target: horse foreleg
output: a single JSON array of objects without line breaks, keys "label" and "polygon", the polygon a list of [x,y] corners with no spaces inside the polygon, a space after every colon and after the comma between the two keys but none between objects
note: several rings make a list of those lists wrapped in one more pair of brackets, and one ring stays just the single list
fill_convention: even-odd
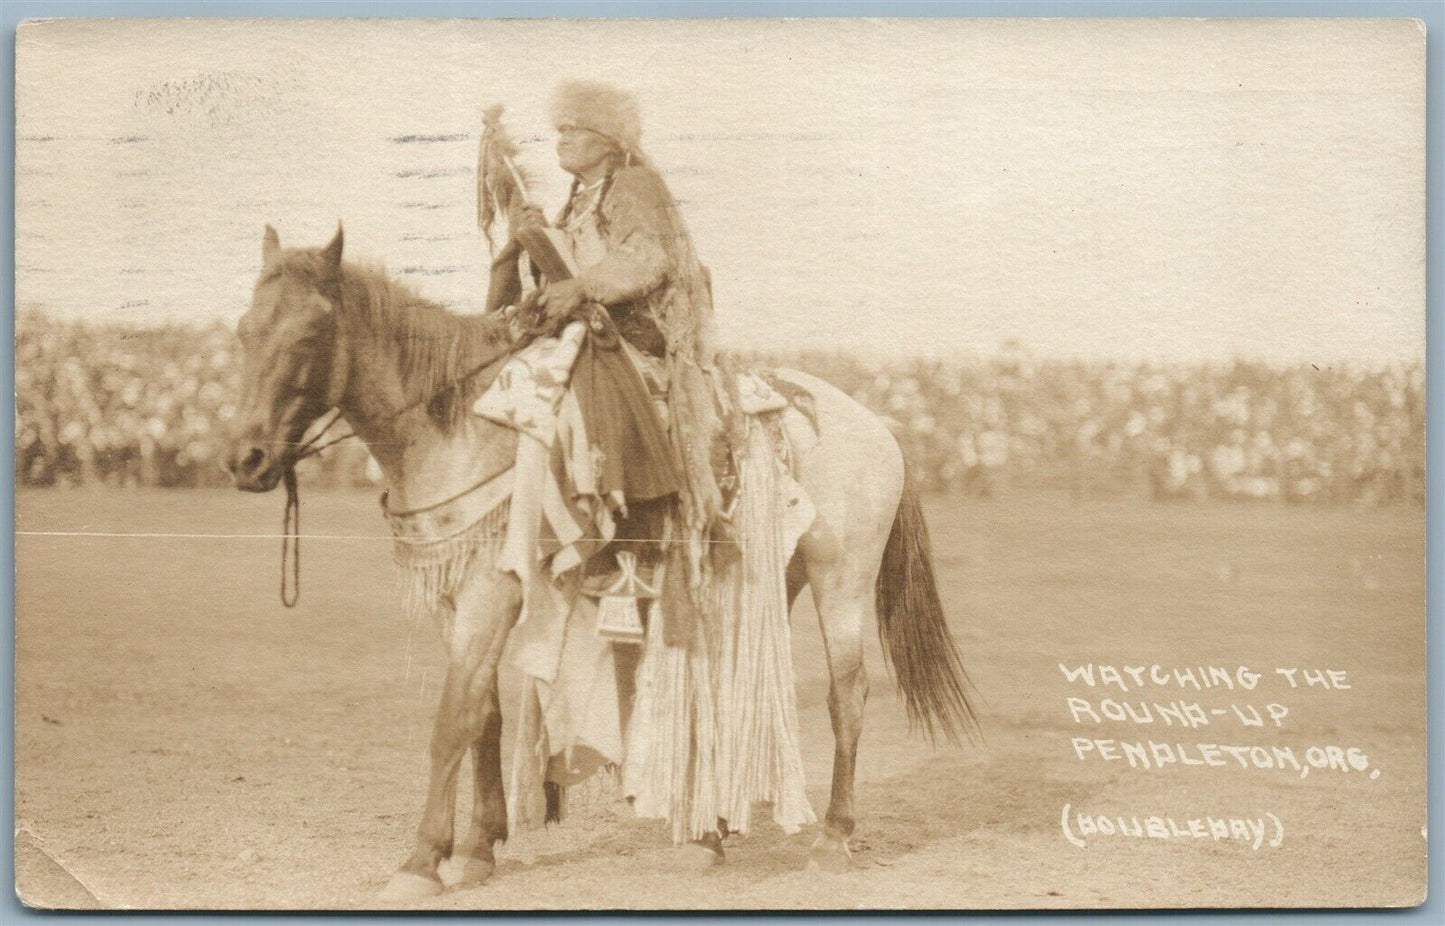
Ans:
[{"label": "horse foreleg", "polygon": [[467,732],[462,704],[467,685],[465,666],[453,661],[449,666],[436,716],[429,750],[430,764],[426,803],[417,831],[415,848],[384,888],[380,899],[390,902],[418,899],[442,893],[443,885],[438,873],[438,864],[452,853],[456,796],[456,782],[460,764],[472,738]]},{"label": "horse foreleg", "polygon": [[474,790],[470,828],[459,849],[462,864],[459,880],[460,885],[473,885],[485,882],[495,870],[495,844],[506,840],[508,833],[507,814],[501,754],[502,717],[495,676],[486,697],[490,704],[482,732],[472,747]]},{"label": "horse foreleg", "polygon": [[505,800],[502,790],[500,750],[501,717],[497,688],[497,670],[501,654],[521,604],[520,586],[513,577],[496,574],[497,581],[472,583],[457,599],[451,634],[448,670],[436,716],[430,751],[431,764],[426,803],[418,829],[416,847],[391,880],[381,896],[385,901],[406,900],[435,895],[443,889],[437,868],[453,851],[457,777],[461,761],[469,747],[478,747],[478,790],[487,796],[473,816],[481,815],[486,828],[468,848],[482,865],[470,867],[474,876],[492,859],[492,843],[506,837]]}]

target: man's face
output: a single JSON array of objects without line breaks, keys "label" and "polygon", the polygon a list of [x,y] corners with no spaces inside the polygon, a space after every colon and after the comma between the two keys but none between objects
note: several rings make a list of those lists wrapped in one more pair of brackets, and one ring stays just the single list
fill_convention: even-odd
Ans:
[{"label": "man's face", "polygon": [[615,149],[613,143],[607,137],[587,129],[565,124],[559,127],[559,136],[557,144],[557,153],[560,166],[565,170],[575,175],[589,171],[601,164]]}]

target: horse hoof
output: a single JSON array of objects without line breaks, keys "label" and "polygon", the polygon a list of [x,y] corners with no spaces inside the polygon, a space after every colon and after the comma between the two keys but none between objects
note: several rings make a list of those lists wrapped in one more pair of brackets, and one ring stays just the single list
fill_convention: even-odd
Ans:
[{"label": "horse hoof", "polygon": [[688,843],[680,848],[679,852],[684,864],[689,868],[695,870],[705,870],[725,864],[725,857],[720,840],[701,840]]},{"label": "horse hoof", "polygon": [[439,878],[427,876],[408,871],[397,871],[378,895],[378,900],[387,904],[406,903],[437,896],[443,892],[443,883]]},{"label": "horse hoof", "polygon": [[846,840],[835,840],[822,835],[814,844],[809,853],[806,867],[808,871],[819,871],[831,873],[841,873],[851,868],[851,853],[848,848]]},{"label": "horse hoof", "polygon": [[478,886],[488,881],[495,871],[496,865],[494,860],[477,858],[467,858],[462,863],[454,886],[466,888]]}]

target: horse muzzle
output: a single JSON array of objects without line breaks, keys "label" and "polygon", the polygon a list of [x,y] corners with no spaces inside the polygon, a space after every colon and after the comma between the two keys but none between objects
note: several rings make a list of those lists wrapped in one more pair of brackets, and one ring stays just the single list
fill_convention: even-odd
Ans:
[{"label": "horse muzzle", "polygon": [[270,447],[258,442],[241,440],[233,443],[225,462],[225,467],[232,477],[236,488],[245,491],[262,493],[272,491],[279,483],[284,471],[284,461]]}]

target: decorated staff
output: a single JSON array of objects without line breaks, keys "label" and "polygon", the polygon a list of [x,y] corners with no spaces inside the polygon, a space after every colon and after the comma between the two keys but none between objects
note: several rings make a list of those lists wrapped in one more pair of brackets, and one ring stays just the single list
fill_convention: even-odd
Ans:
[{"label": "decorated staff", "polygon": [[[486,238],[493,259],[486,310],[490,312],[518,303],[522,296],[521,257],[526,256],[530,270],[538,272],[552,283],[572,279],[578,273],[566,232],[548,226],[541,209],[531,198],[527,190],[528,177],[516,164],[518,148],[501,123],[502,104],[494,104],[484,112],[484,129],[480,141],[477,173],[478,225]],[[492,233],[499,215],[506,215],[510,238],[499,254]]]},{"label": "decorated staff", "polygon": [[[485,311],[494,312],[523,302],[522,258],[527,256],[530,267],[548,273],[549,278],[565,278],[566,262],[545,232],[541,209],[529,196],[526,173],[516,165],[518,146],[501,124],[502,104],[493,104],[484,112],[484,126],[479,145],[477,176],[477,223],[487,241],[491,262]],[[498,252],[493,232],[499,216],[506,216],[508,236],[506,245]]]},{"label": "decorated staff", "polygon": [[489,252],[496,257],[496,247],[492,233],[498,214],[505,214],[510,228],[518,226],[516,211],[534,205],[528,195],[525,177],[516,165],[515,161],[519,148],[501,124],[502,104],[494,104],[485,110],[483,120],[484,126],[480,141],[477,172],[477,223],[488,242]]}]

